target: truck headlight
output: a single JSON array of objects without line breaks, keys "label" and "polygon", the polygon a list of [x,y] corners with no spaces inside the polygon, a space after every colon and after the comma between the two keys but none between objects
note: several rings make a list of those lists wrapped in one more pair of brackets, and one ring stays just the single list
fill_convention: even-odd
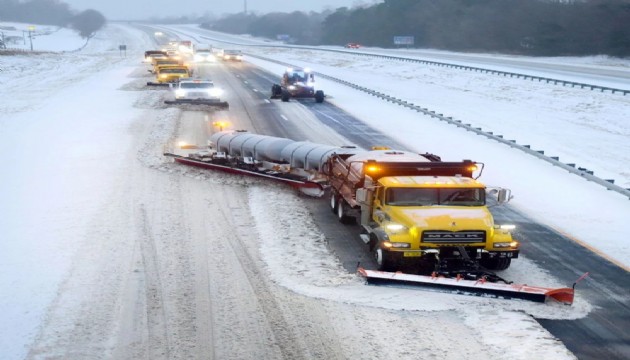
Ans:
[{"label": "truck headlight", "polygon": [[495,229],[499,229],[507,231],[510,231],[515,229],[515,225],[509,224],[504,224],[502,225],[494,225]]},{"label": "truck headlight", "polygon": [[510,242],[498,242],[493,244],[493,247],[496,248],[518,248],[519,244],[517,241],[514,241]]},{"label": "truck headlight", "polygon": [[182,97],[186,95],[186,91],[181,89],[179,89],[175,91],[176,96]]},{"label": "truck headlight", "polygon": [[161,74],[160,77],[163,78],[167,78],[168,75],[164,74]]},{"label": "truck headlight", "polygon": [[401,224],[393,223],[389,223],[391,224],[387,224],[385,227],[389,232],[394,233],[400,233],[408,231],[408,228],[405,226]]},{"label": "truck headlight", "polygon": [[287,88],[290,90],[295,90],[296,88],[296,86],[292,85],[291,85]]},{"label": "truck headlight", "polygon": [[383,246],[387,247],[388,248],[410,248],[410,244],[409,243],[399,242],[393,242],[385,241],[384,243],[383,241]]}]

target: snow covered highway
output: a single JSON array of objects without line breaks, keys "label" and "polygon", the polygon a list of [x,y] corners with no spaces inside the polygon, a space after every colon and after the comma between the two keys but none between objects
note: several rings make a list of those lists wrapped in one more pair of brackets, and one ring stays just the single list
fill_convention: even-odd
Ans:
[{"label": "snow covered highway", "polygon": [[[598,359],[622,359],[630,357],[630,320],[628,216],[629,200],[494,143],[369,98],[335,84],[322,82],[328,96],[325,104],[269,102],[270,84],[278,79],[282,67],[250,58],[242,63],[202,65],[195,74],[210,78],[226,90],[227,111],[205,111],[198,108],[165,106],[171,91],[148,89],[145,85],[152,76],[141,62],[143,52],[156,46],[151,27],[111,23],[80,52],[0,56],[0,155],[4,165],[0,189],[0,237],[4,250],[0,255],[0,354],[3,359],[378,359]],[[585,271],[593,274],[578,285],[575,305],[542,304],[365,285],[351,268],[368,253],[356,253],[358,227],[338,224],[323,201],[306,198],[279,184],[180,166],[161,155],[182,141],[202,145],[216,129],[214,121],[230,121],[230,128],[333,145],[397,145],[419,152],[431,151],[449,159],[471,158],[486,163],[483,181],[512,188],[517,198],[498,217],[522,225],[523,258],[516,260],[505,276],[517,282],[548,286],[567,286]],[[577,89],[549,89],[537,84],[520,89],[518,83],[495,83],[478,75],[423,73],[382,62],[296,50],[258,49],[261,54],[311,67],[404,96],[544,148],[628,185],[630,97],[594,93],[576,94]],[[211,35],[192,26],[175,26],[179,34]],[[58,51],[73,50],[57,39]],[[127,45],[126,57],[117,50],[120,43]],[[456,97],[459,88],[472,97]],[[482,109],[493,105],[492,115]],[[570,345],[561,340],[575,337]]]}]

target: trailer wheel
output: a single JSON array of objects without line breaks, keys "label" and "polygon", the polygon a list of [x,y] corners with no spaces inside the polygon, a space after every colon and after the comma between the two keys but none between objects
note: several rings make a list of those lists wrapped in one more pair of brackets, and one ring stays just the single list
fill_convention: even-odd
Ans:
[{"label": "trailer wheel", "polygon": [[382,271],[390,271],[392,267],[391,262],[388,258],[388,257],[378,244],[374,248],[373,253],[374,259],[377,265],[377,270]]},{"label": "trailer wheel", "polygon": [[330,203],[330,207],[332,212],[336,214],[337,212],[337,197],[335,193],[333,192],[331,192]]},{"label": "trailer wheel", "polygon": [[481,259],[480,264],[480,265],[489,270],[505,270],[510,267],[511,263],[511,258],[487,258],[485,259]]},{"label": "trailer wheel", "polygon": [[315,97],[316,103],[322,103],[324,100],[324,92],[321,90],[317,90],[315,93]]},{"label": "trailer wheel", "polygon": [[339,222],[343,224],[347,224],[351,222],[352,218],[352,217],[347,215],[347,211],[346,210],[348,205],[347,204],[343,198],[339,198],[339,199],[336,203],[337,211],[337,215]]}]

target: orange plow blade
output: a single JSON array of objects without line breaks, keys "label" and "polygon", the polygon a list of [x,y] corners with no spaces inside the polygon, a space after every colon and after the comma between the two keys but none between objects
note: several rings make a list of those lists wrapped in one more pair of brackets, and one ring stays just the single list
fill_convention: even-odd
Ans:
[{"label": "orange plow blade", "polygon": [[373,284],[399,286],[419,286],[459,294],[496,298],[513,299],[520,299],[544,303],[549,299],[565,304],[570,305],[574,302],[574,288],[550,288],[512,284],[493,283],[482,280],[471,280],[421,275],[416,275],[397,272],[387,272],[363,269],[359,267],[358,271],[361,276],[365,277],[368,284]]}]

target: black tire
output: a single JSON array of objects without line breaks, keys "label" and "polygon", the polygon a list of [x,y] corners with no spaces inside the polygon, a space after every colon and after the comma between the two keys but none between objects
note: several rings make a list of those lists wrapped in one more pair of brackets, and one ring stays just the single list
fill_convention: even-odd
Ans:
[{"label": "black tire", "polygon": [[377,270],[382,271],[392,271],[393,268],[391,260],[388,257],[386,252],[382,251],[381,247],[377,244],[374,248],[372,252],[375,262],[377,266]]},{"label": "black tire", "polygon": [[315,99],[317,103],[322,103],[324,100],[324,92],[321,90],[317,90],[315,93]]},{"label": "black tire", "polygon": [[346,214],[346,210],[348,206],[347,202],[342,198],[340,196],[336,202],[337,212],[337,216],[340,223],[345,224],[349,223],[350,221],[350,217]]},{"label": "black tire", "polygon": [[336,214],[337,212],[337,197],[335,193],[333,192],[331,192],[330,203],[330,207],[333,214]]},{"label": "black tire", "polygon": [[287,91],[282,91],[281,98],[282,101],[284,102],[288,102],[290,98],[290,93]]},{"label": "black tire", "polygon": [[279,84],[273,84],[271,90],[271,98],[275,98],[279,97],[282,93],[282,90]]},{"label": "black tire", "polygon": [[505,270],[509,268],[511,264],[511,258],[500,258],[496,257],[494,258],[489,258],[483,259],[480,261],[480,265],[486,269],[498,271],[499,270]]}]

